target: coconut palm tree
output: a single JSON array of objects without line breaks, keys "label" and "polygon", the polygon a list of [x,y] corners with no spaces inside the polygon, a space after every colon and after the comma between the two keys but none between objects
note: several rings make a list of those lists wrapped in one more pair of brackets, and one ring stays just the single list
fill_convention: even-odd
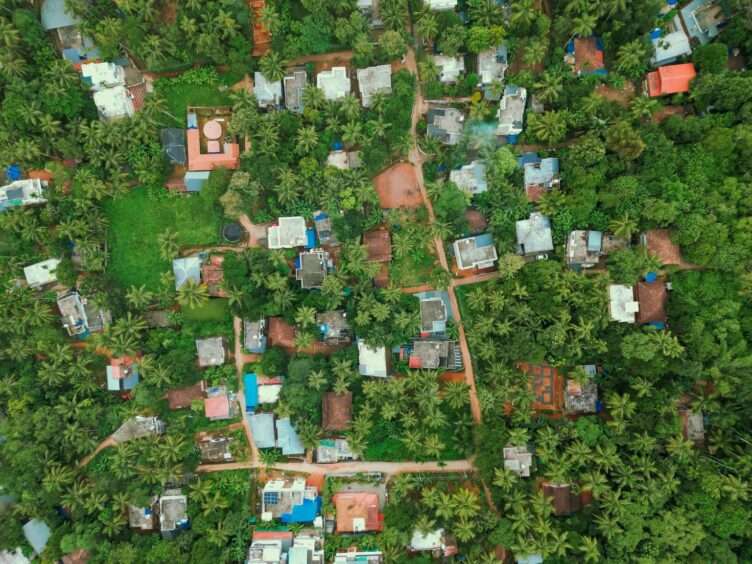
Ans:
[{"label": "coconut palm tree", "polygon": [[439,458],[445,449],[445,444],[441,440],[438,435],[433,434],[425,436],[423,443],[423,451],[425,455],[434,458]]},{"label": "coconut palm tree", "polygon": [[578,550],[583,556],[584,562],[595,562],[599,561],[601,557],[599,547],[598,541],[592,537],[581,535],[578,545]]},{"label": "coconut palm tree", "polygon": [[295,294],[290,288],[285,286],[286,287],[281,288],[278,290],[274,291],[272,298],[273,303],[282,310],[284,311],[290,308],[295,302]]},{"label": "coconut palm tree", "polygon": [[640,39],[636,39],[628,43],[623,44],[618,50],[617,57],[618,66],[617,71],[623,69],[627,71],[632,70],[640,66],[645,60],[648,54],[648,50],[644,40]]},{"label": "coconut palm tree", "polygon": [[657,100],[643,96],[638,96],[630,101],[629,105],[630,113],[637,119],[642,120],[646,118],[649,118],[659,109],[660,105]]},{"label": "coconut palm tree", "polygon": [[229,505],[228,501],[217,491],[207,497],[202,506],[204,516],[209,516],[221,510],[226,509]]},{"label": "coconut palm tree", "polygon": [[469,11],[471,20],[477,25],[488,27],[503,22],[503,15],[501,11],[499,3],[494,0],[472,0],[469,4]]},{"label": "coconut palm tree", "polygon": [[346,146],[351,147],[358,145],[361,141],[363,137],[362,128],[362,123],[355,121],[353,121],[346,124],[342,127],[342,140]]},{"label": "coconut palm tree", "polygon": [[597,24],[597,18],[595,15],[588,13],[583,13],[578,16],[571,19],[571,31],[573,35],[577,35],[585,37],[592,35],[593,32]]},{"label": "coconut palm tree", "polygon": [[209,298],[209,293],[206,285],[196,281],[193,279],[188,279],[178,290],[177,300],[179,304],[193,309],[197,308],[204,304]]},{"label": "coconut palm tree", "polygon": [[151,303],[154,297],[154,293],[147,289],[145,285],[142,285],[138,287],[132,285],[126,295],[126,299],[131,306],[136,309],[143,309]]},{"label": "coconut palm tree", "polygon": [[438,22],[433,11],[427,9],[422,12],[417,21],[418,30],[422,38],[426,41],[429,46],[432,46],[434,41],[438,34]]},{"label": "coconut palm tree", "polygon": [[415,145],[415,139],[413,135],[409,132],[405,132],[396,142],[394,148],[400,155],[405,156],[412,150]]},{"label": "coconut palm tree", "polygon": [[527,65],[534,66],[542,62],[545,57],[547,49],[544,42],[537,40],[531,40],[526,46],[523,52],[522,61]]},{"label": "coconut palm tree", "polygon": [[535,3],[535,0],[516,0],[511,7],[511,15],[510,19],[511,23],[517,27],[525,28],[531,24],[536,17],[538,9]]},{"label": "coconut palm tree", "polygon": [[628,213],[625,213],[624,215],[611,221],[609,225],[609,230],[617,237],[630,239],[638,231],[638,225],[636,220],[630,218]]},{"label": "coconut palm tree", "polygon": [[546,71],[541,75],[541,80],[534,85],[536,94],[541,101],[546,104],[554,103],[558,98],[563,89],[563,78],[561,75]]},{"label": "coconut palm tree", "polygon": [[325,374],[323,370],[316,370],[309,373],[307,380],[307,386],[319,392],[327,383],[327,379]]},{"label": "coconut palm tree", "polygon": [[285,67],[285,63],[277,52],[273,51],[269,51],[259,60],[259,69],[265,79],[271,82],[276,82],[282,80],[286,74]]},{"label": "coconut palm tree", "polygon": [[304,126],[298,130],[296,139],[297,141],[297,147],[300,152],[306,154],[314,150],[318,145],[319,138],[314,126]]},{"label": "coconut palm tree", "polygon": [[481,99],[471,101],[468,110],[468,115],[471,120],[479,121],[483,121],[490,112],[491,111],[487,102]]},{"label": "coconut palm tree", "polygon": [[547,111],[542,114],[538,115],[532,127],[534,133],[538,139],[547,144],[552,145],[558,142],[566,135],[567,127],[566,123],[562,115],[554,111]]},{"label": "coconut palm tree", "polygon": [[156,238],[159,245],[162,258],[166,260],[171,260],[176,255],[179,248],[178,241],[178,233],[168,228]]},{"label": "coconut palm tree", "polygon": [[303,100],[305,108],[319,109],[325,104],[324,92],[314,85],[307,85],[303,92]]},{"label": "coconut palm tree", "polygon": [[452,529],[455,535],[460,542],[466,543],[472,540],[476,536],[475,525],[474,523],[464,518],[460,518],[452,524]]},{"label": "coconut palm tree", "polygon": [[273,4],[265,4],[261,10],[258,18],[262,25],[273,34],[278,32],[281,29],[282,21],[280,16]]},{"label": "coconut palm tree", "polygon": [[316,323],[316,312],[315,308],[308,306],[300,306],[297,311],[295,317],[295,321],[304,328],[315,325]]},{"label": "coconut palm tree", "polygon": [[379,4],[380,15],[382,23],[387,30],[398,30],[403,29],[407,14],[407,6],[405,0],[382,0]]},{"label": "coconut palm tree", "polygon": [[296,349],[299,351],[307,349],[310,347],[313,341],[313,336],[310,332],[306,331],[298,331],[295,335],[294,342]]},{"label": "coconut palm tree", "polygon": [[565,194],[560,190],[554,189],[546,192],[539,197],[537,204],[538,210],[545,215],[555,215],[564,206],[566,199]]},{"label": "coconut palm tree", "polygon": [[356,120],[360,114],[361,108],[360,102],[354,93],[351,92],[342,99],[339,106],[339,111],[350,123]]}]

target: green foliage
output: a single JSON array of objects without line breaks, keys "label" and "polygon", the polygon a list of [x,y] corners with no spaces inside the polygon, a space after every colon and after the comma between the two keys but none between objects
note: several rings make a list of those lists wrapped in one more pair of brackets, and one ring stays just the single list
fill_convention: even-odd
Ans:
[{"label": "green foliage", "polygon": [[720,73],[725,70],[728,62],[728,47],[720,43],[713,43],[715,44],[701,45],[692,51],[692,61],[699,72],[704,73]]},{"label": "green foliage", "polygon": [[275,347],[271,347],[264,352],[257,366],[257,369],[262,375],[273,376],[283,375],[286,370],[287,366],[287,356],[281,348]]}]

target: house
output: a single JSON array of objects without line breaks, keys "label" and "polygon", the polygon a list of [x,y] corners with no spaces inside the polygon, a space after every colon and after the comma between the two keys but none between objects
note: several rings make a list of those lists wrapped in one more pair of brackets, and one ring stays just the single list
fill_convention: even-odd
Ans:
[{"label": "house", "polygon": [[45,0],[41,5],[41,12],[40,14],[42,26],[45,30],[55,30],[66,27],[75,26],[78,21],[76,17],[66,9],[65,0]]},{"label": "house", "polygon": [[114,63],[106,62],[99,62],[97,63],[88,63],[81,66],[81,73],[83,81],[91,90],[96,92],[119,86],[126,86],[125,73],[123,67]]},{"label": "house", "polygon": [[356,169],[360,167],[362,163],[361,162],[360,156],[358,151],[346,151],[339,149],[330,152],[327,158],[327,165],[342,170],[347,170]]},{"label": "house", "polygon": [[254,354],[262,354],[266,349],[267,341],[267,337],[266,333],[268,328],[266,319],[263,316],[254,321],[243,320],[244,349],[249,353]]},{"label": "house", "polygon": [[315,531],[307,531],[299,534],[295,537],[293,544],[288,554],[288,564],[325,564],[323,545],[324,543],[322,533]]},{"label": "house", "polygon": [[318,313],[316,316],[316,323],[318,326],[321,340],[326,344],[333,345],[349,342],[351,339],[349,328],[347,321],[347,313],[341,310]]},{"label": "house", "polygon": [[22,529],[24,537],[37,555],[41,555],[45,550],[47,543],[51,536],[50,530],[47,524],[43,521],[35,519],[32,519],[23,525]]},{"label": "house", "polygon": [[210,337],[212,338],[197,339],[196,343],[199,367],[219,366],[225,363],[226,353],[226,339],[223,337]]},{"label": "house", "polygon": [[124,443],[136,439],[140,439],[149,436],[161,434],[165,433],[165,423],[156,417],[136,416],[125,421],[111,436],[117,443]]},{"label": "house", "polygon": [[160,496],[159,503],[159,513],[160,529],[163,539],[170,540],[176,538],[178,533],[189,528],[189,523],[187,509],[188,498],[178,489],[168,489]]},{"label": "house", "polygon": [[91,304],[76,291],[72,291],[67,293],[58,294],[57,305],[63,319],[63,326],[67,331],[70,336],[78,336],[85,337],[94,332],[102,331],[104,325],[111,322],[111,317],[109,313],[96,308]]},{"label": "house", "polygon": [[528,449],[527,445],[521,445],[517,446],[509,445],[503,448],[503,453],[504,467],[521,477],[530,477],[533,458],[533,454]]},{"label": "house", "polygon": [[690,82],[697,76],[693,63],[686,63],[663,66],[654,71],[647,74],[646,81],[647,91],[650,97],[654,97],[685,92],[688,92],[690,88]]},{"label": "house", "polygon": [[281,449],[284,456],[288,456],[301,455],[305,454],[305,449],[300,440],[300,439],[289,418],[276,420],[277,447]]},{"label": "house", "polygon": [[358,492],[356,493],[337,493],[331,497],[336,513],[336,530],[337,534],[373,531],[380,531],[382,527],[382,517],[379,513],[379,500],[377,493]]},{"label": "house", "polygon": [[452,10],[456,8],[457,4],[457,0],[424,0],[424,5],[433,10]]},{"label": "house", "polygon": [[426,337],[437,334],[443,334],[446,330],[448,316],[447,315],[447,308],[445,302],[439,297],[432,297],[420,300],[420,304],[421,336]]},{"label": "house", "polygon": [[282,389],[284,377],[276,377],[256,376],[256,388],[258,396],[258,403],[264,405],[276,403],[278,400]]},{"label": "house", "polygon": [[228,391],[226,386],[221,385],[209,388],[206,392],[207,396],[204,402],[204,406],[205,416],[213,421],[231,419],[235,417],[236,411],[236,395]]},{"label": "house", "polygon": [[509,137],[509,143],[516,141],[516,136],[523,132],[524,126],[524,119],[525,107],[527,99],[527,90],[522,87],[507,85],[499,102],[499,108],[497,112],[498,125],[495,131],[495,135],[505,136]]},{"label": "house", "polygon": [[170,389],[165,393],[168,403],[168,408],[171,410],[185,409],[190,408],[194,400],[203,400],[205,396],[206,381],[202,380],[191,386]]},{"label": "house", "polygon": [[638,282],[635,288],[635,295],[638,306],[637,317],[637,322],[641,324],[650,323],[662,327],[665,323],[667,319],[666,307],[668,303],[668,291],[665,283],[659,280],[647,280]]},{"label": "house", "polygon": [[409,354],[408,365],[410,369],[441,369],[450,371],[461,370],[463,366],[461,353],[458,341],[442,340],[415,340],[411,350],[405,351]]},{"label": "house", "polygon": [[527,196],[530,201],[537,202],[541,195],[560,186],[560,175],[558,158],[548,158],[538,159],[536,153],[531,153],[536,157],[524,164],[524,183]]},{"label": "house", "polygon": [[75,25],[80,22],[74,15],[66,10],[65,0],[46,0],[41,2],[40,15],[42,27],[50,33],[51,38],[59,49],[64,59],[68,60],[77,68],[83,63],[97,60],[100,56],[98,48],[94,46],[89,39],[84,39],[78,31]]},{"label": "house", "polygon": [[373,348],[369,346],[362,340],[358,340],[357,344],[359,356],[359,373],[364,376],[383,377],[387,377],[391,370],[391,356],[385,347],[382,346]]},{"label": "house", "polygon": [[517,254],[524,256],[535,256],[537,257],[554,249],[549,217],[534,211],[527,220],[516,221]]},{"label": "house", "polygon": [[119,392],[132,390],[139,381],[140,377],[138,368],[137,359],[126,356],[121,358],[112,358],[109,365],[106,368],[106,373],[107,387],[108,391],[115,391]]},{"label": "house", "polygon": [[494,262],[498,261],[498,256],[496,248],[491,235],[487,234],[477,235],[479,236],[468,237],[454,241],[453,248],[458,270],[465,270],[473,268],[483,269],[493,267]]},{"label": "house", "polygon": [[58,259],[47,259],[47,260],[24,267],[24,276],[30,288],[37,290],[57,282],[57,278],[55,270],[61,261]]},{"label": "house", "polygon": [[360,13],[369,20],[374,28],[381,28],[381,23],[379,9],[379,4],[380,0],[357,0],[356,6]]},{"label": "house", "polygon": [[455,183],[457,187],[469,194],[474,195],[482,193],[487,191],[486,172],[486,165],[480,161],[476,160],[456,170],[452,170],[449,177],[450,181]]},{"label": "house", "polygon": [[46,203],[48,201],[43,196],[43,188],[47,186],[45,181],[44,185],[39,178],[30,178],[22,180],[15,180],[4,186],[0,187],[0,212],[12,207],[37,205]]},{"label": "house", "polygon": [[221,431],[214,432],[209,432],[201,433],[196,441],[196,445],[199,451],[202,463],[214,463],[233,462],[235,458],[233,452],[232,448],[236,438]]},{"label": "house", "polygon": [[609,301],[609,313],[612,320],[623,323],[635,323],[637,313],[639,309],[639,305],[635,299],[633,287],[625,285],[611,285],[608,287]]},{"label": "house", "polygon": [[590,36],[591,37],[574,37],[567,45],[564,61],[571,66],[574,72],[579,75],[596,74],[603,75],[607,74],[604,64],[604,56],[602,40],[598,38]]},{"label": "house", "polygon": [[680,14],[683,22],[692,40],[704,45],[712,41],[720,32],[724,27],[729,16],[728,7],[723,0],[693,0],[680,9]]},{"label": "house", "polygon": [[295,478],[291,479],[272,479],[265,484],[262,493],[262,520],[267,521],[274,519],[279,519],[284,523],[312,523],[320,511],[322,501],[315,486],[307,486],[305,478]]},{"label": "house", "polygon": [[580,498],[572,492],[572,484],[553,484],[546,482],[543,485],[544,496],[552,498],[553,508],[553,514],[556,516],[568,516],[580,510]]},{"label": "house", "polygon": [[702,412],[694,412],[686,406],[679,406],[679,412],[681,417],[682,433],[684,440],[693,441],[697,447],[702,447],[705,438],[704,419]]},{"label": "house", "polygon": [[391,94],[392,90],[391,77],[392,73],[390,64],[386,64],[370,67],[357,70],[357,77],[362,103],[365,108],[371,107],[371,96],[378,91],[387,94]]},{"label": "house", "polygon": [[189,280],[193,280],[196,284],[201,282],[201,260],[199,256],[190,256],[192,257],[181,258],[173,260],[173,271],[175,279],[175,287],[176,291]]},{"label": "house", "polygon": [[288,562],[288,552],[292,545],[293,533],[288,531],[254,531],[250,548],[245,563],[248,564],[281,564]]},{"label": "house", "polygon": [[464,114],[458,109],[450,107],[444,108],[429,108],[427,115],[427,135],[439,138],[440,142],[446,145],[455,145],[458,143],[463,130],[464,118]]},{"label": "house", "polygon": [[508,67],[508,56],[507,45],[506,42],[497,47],[493,47],[478,54],[478,74],[480,83],[479,86],[484,90],[484,98],[488,100],[493,99],[491,92],[487,87],[493,83],[504,79],[505,73]]},{"label": "house", "polygon": [[353,395],[351,391],[343,394],[339,394],[332,392],[325,392],[322,396],[322,427],[324,431],[341,431],[350,429],[352,422],[352,409]]},{"label": "house", "polygon": [[296,272],[295,270],[296,279],[301,282],[302,289],[317,289],[322,286],[328,271],[328,253],[322,250],[314,250],[301,253],[296,263]]},{"label": "house", "polygon": [[367,261],[371,263],[379,263],[381,266],[379,273],[374,277],[374,284],[379,287],[386,287],[389,282],[389,276],[388,263],[392,260],[391,237],[390,232],[385,229],[367,231],[363,235],[363,243],[367,248],[368,252]]},{"label": "house", "polygon": [[641,244],[644,245],[649,253],[656,256],[662,265],[686,265],[679,244],[675,243],[671,240],[671,234],[669,229],[654,229],[641,234],[640,239]]},{"label": "house", "polygon": [[274,413],[259,413],[247,417],[251,428],[254,444],[258,449],[271,448],[277,448],[274,419]]},{"label": "house", "polygon": [[325,100],[335,101],[344,98],[351,90],[351,80],[347,75],[347,71],[346,67],[334,67],[330,70],[321,72],[316,76],[317,87],[323,91]]},{"label": "house", "polygon": [[[207,172],[219,167],[234,170],[238,168],[240,159],[240,147],[238,143],[233,142],[228,130],[232,116],[231,108],[224,106],[216,107],[188,107],[186,119],[187,123],[187,150],[188,172]],[[192,176],[186,173],[186,183]]]},{"label": "house", "polygon": [[277,107],[281,104],[283,88],[281,80],[273,82],[268,81],[261,72],[256,71],[254,74],[254,79],[253,92],[257,100],[259,108]]},{"label": "house", "polygon": [[363,550],[355,549],[345,552],[337,552],[334,558],[333,564],[383,564],[384,560],[383,553],[378,550]]},{"label": "house", "polygon": [[174,128],[164,128],[160,130],[160,140],[164,155],[169,159],[172,164],[181,165],[187,165],[186,133],[184,129]]},{"label": "house", "polygon": [[650,60],[651,66],[657,67],[674,63],[682,57],[690,55],[692,51],[689,38],[685,32],[678,17],[671,23],[671,31],[667,33],[660,29],[651,32],[650,36],[653,45],[654,53]]},{"label": "house", "polygon": [[321,211],[315,212],[313,217],[316,234],[321,245],[339,246],[339,242],[333,230],[333,219],[328,215]]},{"label": "house", "polygon": [[307,235],[306,223],[305,218],[298,216],[292,217],[280,217],[276,225],[270,225],[267,229],[267,243],[269,249],[293,248],[298,247],[305,246],[308,240]]},{"label": "house", "polygon": [[564,392],[564,401],[565,411],[572,414],[592,414],[600,411],[598,403],[598,388],[594,380],[598,370],[595,364],[585,365],[581,367],[589,377],[588,383],[579,383],[572,379],[567,380]]},{"label": "house", "polygon": [[290,111],[296,113],[303,113],[304,109],[304,104],[303,93],[307,85],[307,75],[305,69],[296,69],[291,74],[286,76],[283,80],[283,86],[285,102],[285,107]]},{"label": "house", "polygon": [[144,532],[150,532],[154,530],[155,525],[154,521],[155,513],[152,508],[157,501],[157,496],[151,498],[149,506],[143,507],[139,507],[134,505],[128,504],[128,513],[129,527]]},{"label": "house", "polygon": [[447,545],[447,541],[444,529],[438,529],[432,532],[424,533],[416,529],[413,533],[408,549],[412,552],[427,552],[440,553],[444,556],[448,556],[455,553],[456,547]]},{"label": "house", "polygon": [[318,464],[327,463],[335,463],[341,461],[352,460],[356,457],[350,449],[347,439],[336,438],[338,439],[324,439],[320,440],[316,450],[316,460]]},{"label": "house", "polygon": [[616,250],[628,248],[629,242],[626,238],[618,238],[611,234],[590,230],[575,230],[569,234],[566,244],[565,262],[571,268],[577,270],[597,266],[601,258]]},{"label": "house", "polygon": [[224,261],[224,256],[220,255],[211,255],[201,266],[201,278],[206,286],[210,296],[219,297],[226,297],[227,293],[222,284],[224,277],[222,265]]},{"label": "house", "polygon": [[436,55],[433,60],[436,66],[440,69],[439,74],[439,81],[446,84],[457,82],[461,74],[465,73],[465,65],[464,58],[461,56],[452,57],[443,55]]},{"label": "house", "polygon": [[117,86],[93,92],[93,100],[101,118],[109,120],[133,116],[135,112],[135,107],[132,99],[127,89],[123,86]]}]

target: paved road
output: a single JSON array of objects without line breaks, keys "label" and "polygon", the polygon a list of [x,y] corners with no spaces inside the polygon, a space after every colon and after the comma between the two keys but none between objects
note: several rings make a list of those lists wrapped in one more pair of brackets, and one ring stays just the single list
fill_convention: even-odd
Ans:
[{"label": "paved road", "polygon": [[[425,472],[436,473],[469,472],[475,471],[471,461],[467,460],[460,460],[456,461],[448,461],[441,465],[436,462],[419,463],[415,462],[351,462],[332,464],[288,463],[276,464],[273,468],[281,471],[311,474],[326,474],[334,472],[351,472],[356,473],[379,472],[386,474],[390,474]],[[248,469],[259,466],[251,461],[225,464],[202,465],[197,468],[197,472],[213,472],[233,470]]]}]

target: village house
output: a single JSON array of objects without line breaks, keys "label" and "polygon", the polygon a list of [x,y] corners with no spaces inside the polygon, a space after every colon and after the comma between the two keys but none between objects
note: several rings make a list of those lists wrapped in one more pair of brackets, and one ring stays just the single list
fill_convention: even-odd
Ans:
[{"label": "village house", "polygon": [[530,477],[533,459],[533,455],[529,450],[527,445],[509,445],[503,448],[503,453],[504,467],[520,477]]},{"label": "village house", "polygon": [[552,499],[553,509],[554,516],[569,516],[579,511],[581,505],[579,496],[573,493],[571,484],[553,484],[545,482],[542,487],[545,496]]},{"label": "village house", "polygon": [[221,385],[206,389],[206,398],[204,401],[204,408],[205,416],[213,421],[231,419],[235,417],[236,413],[236,394],[228,391],[226,385]]},{"label": "village house", "polygon": [[645,280],[638,282],[635,287],[635,294],[638,305],[638,310],[636,316],[638,324],[650,324],[662,329],[667,319],[666,309],[668,302],[668,290],[665,283],[649,273]]},{"label": "village house", "polygon": [[374,278],[374,284],[379,287],[387,287],[389,280],[388,264],[392,259],[391,235],[387,229],[370,230],[363,233],[363,243],[367,248],[368,253],[367,258],[367,262],[372,263],[378,263],[382,266],[379,272]]},{"label": "village house", "polygon": [[268,327],[266,319],[263,316],[254,321],[243,320],[244,349],[249,353],[254,354],[261,354],[266,350],[267,340],[267,333]]},{"label": "village house", "polygon": [[118,443],[124,443],[133,440],[155,435],[163,434],[165,431],[165,423],[156,417],[136,416],[127,420],[112,434],[112,438]]},{"label": "village house", "polygon": [[40,7],[40,18],[43,29],[49,32],[50,37],[61,53],[63,58],[71,62],[75,68],[79,68],[85,63],[98,60],[100,56],[99,50],[89,39],[82,36],[77,29],[77,25],[80,21],[70,12],[66,10],[65,0],[45,0]]},{"label": "village house", "polygon": [[219,297],[226,297],[227,293],[222,284],[224,277],[222,266],[225,257],[221,255],[213,255],[204,261],[201,267],[201,279],[207,287],[208,292],[210,296]]},{"label": "village house", "polygon": [[29,287],[36,290],[42,289],[57,282],[57,278],[55,270],[61,261],[58,259],[48,259],[25,267],[23,268],[24,276]]},{"label": "village house", "polygon": [[702,412],[696,412],[685,405],[679,405],[678,410],[681,418],[682,432],[682,436],[685,440],[692,441],[697,448],[702,447],[705,438],[704,417]]},{"label": "village house", "polygon": [[81,66],[82,81],[92,90],[94,102],[102,119],[109,119],[128,117],[134,115],[135,107],[131,96],[126,88],[125,72],[122,66],[109,62],[89,62]]},{"label": "village house", "polygon": [[416,529],[413,533],[408,549],[411,552],[431,552],[433,557],[450,556],[456,554],[457,547],[448,542],[444,529],[438,529],[432,532],[424,533]]},{"label": "village house", "polygon": [[517,250],[517,254],[523,256],[541,258],[547,258],[546,254],[554,249],[549,217],[534,211],[527,220],[516,221]]},{"label": "village house", "polygon": [[685,32],[679,17],[677,15],[669,25],[668,31],[661,29],[657,29],[650,33],[650,37],[652,41],[654,53],[650,60],[651,66],[657,67],[677,62],[682,57],[691,55],[692,51],[689,38]]},{"label": "village house", "polygon": [[656,97],[684,92],[688,92],[690,88],[690,82],[697,76],[693,63],[685,63],[663,66],[659,67],[656,71],[649,72],[647,75],[643,85],[643,89],[651,97]]},{"label": "village house", "polygon": [[256,394],[256,405],[270,405],[276,403],[279,399],[283,384],[284,377],[277,377],[259,376],[253,373],[252,375],[255,380],[255,386],[246,387],[246,393],[252,395],[255,388]]},{"label": "village house", "polygon": [[253,531],[252,543],[249,549],[245,564],[283,564],[288,562],[288,552],[292,546],[293,533],[288,531]]},{"label": "village house", "polygon": [[298,216],[293,217],[280,217],[276,225],[270,225],[267,229],[267,244],[269,249],[285,249],[306,246],[308,239],[305,218]]},{"label": "village house", "polygon": [[527,90],[522,87],[507,85],[499,102],[499,107],[497,111],[497,118],[499,122],[495,131],[496,135],[508,137],[510,143],[516,142],[516,137],[524,130],[524,117],[527,98]]},{"label": "village house", "polygon": [[179,290],[181,286],[191,280],[192,280],[196,283],[201,283],[201,258],[198,256],[192,256],[173,260],[173,271],[175,279],[175,291]]},{"label": "village house", "polygon": [[564,61],[572,67],[573,72],[579,75],[597,74],[602,75],[607,74],[604,64],[604,56],[602,40],[596,37],[591,36],[589,37],[574,37],[567,45]]},{"label": "village house", "polygon": [[273,413],[259,413],[247,416],[248,421],[251,428],[255,446],[259,449],[272,448],[276,448],[275,417]]},{"label": "village house", "polygon": [[150,504],[145,507],[139,507],[128,503],[128,511],[129,527],[137,530],[141,532],[150,532],[154,530],[155,526],[155,519],[156,515],[153,509],[158,500],[157,496],[152,496],[150,499]]},{"label": "village house", "polygon": [[48,525],[43,521],[36,519],[31,519],[23,525],[22,529],[24,537],[33,549],[32,558],[43,553],[51,536],[51,532]]},{"label": "village house", "polygon": [[618,238],[611,234],[590,230],[575,230],[568,235],[566,246],[565,261],[568,266],[576,270],[598,266],[601,259],[616,250],[628,248],[629,241],[625,238]]},{"label": "village house", "polygon": [[203,368],[213,366],[219,366],[225,363],[227,343],[225,337],[209,337],[211,338],[197,339],[196,342],[199,366]]},{"label": "village house", "polygon": [[388,377],[391,370],[391,355],[387,349],[383,346],[373,348],[369,346],[362,340],[357,341],[359,357],[359,372],[362,376],[383,377]]},{"label": "village house", "polygon": [[106,368],[106,378],[108,391],[123,392],[132,390],[139,381],[140,377],[138,368],[137,359],[126,356],[119,358],[112,358],[109,365]]},{"label": "village house", "polygon": [[293,544],[288,553],[288,564],[325,564],[325,557],[323,548],[324,544],[322,533],[318,531],[309,530],[299,533],[295,538]]},{"label": "village house", "polygon": [[730,14],[728,5],[723,0],[692,0],[680,9],[680,15],[689,35],[693,41],[703,45],[708,43],[718,36],[724,27]]},{"label": "village house", "polygon": [[634,292],[632,286],[616,284],[617,285],[609,285],[608,289],[609,299],[609,313],[612,320],[623,323],[635,323],[637,313],[639,306],[634,296]]},{"label": "village house", "polygon": [[180,489],[168,489],[160,496],[159,503],[159,517],[161,534],[164,539],[169,540],[176,538],[179,533],[189,528],[189,522],[187,510],[188,500],[186,495],[183,495]]},{"label": "village house", "polygon": [[466,270],[474,268],[482,269],[491,268],[498,259],[497,251],[491,235],[486,234],[455,240],[453,244],[453,248],[458,270]]},{"label": "village house", "polygon": [[497,47],[492,47],[478,54],[478,59],[477,63],[479,80],[479,85],[483,91],[485,100],[498,100],[499,94],[494,95],[488,87],[495,82],[503,80],[508,66],[508,54],[506,41]]},{"label": "village house", "polygon": [[232,118],[232,111],[230,107],[224,106],[215,107],[187,107],[187,127],[186,134],[188,167],[183,181],[188,192],[197,192],[208,178],[211,170],[221,167],[231,170],[238,169],[240,160],[240,145],[232,139],[229,133],[229,128]]},{"label": "village house", "polygon": [[357,70],[357,76],[360,94],[363,106],[368,109],[371,105],[371,98],[374,93],[379,92],[391,95],[392,89],[391,77],[392,73],[390,64],[385,64],[372,67],[369,67]]},{"label": "village house", "polygon": [[463,366],[461,353],[458,341],[442,340],[415,340],[410,351],[408,348],[409,353],[408,364],[411,369],[441,369],[451,371],[461,370]]},{"label": "village house", "polygon": [[439,68],[439,81],[446,84],[457,82],[459,78],[465,71],[465,65],[464,58],[461,56],[452,57],[443,55],[436,55],[433,59],[434,64]]},{"label": "village house", "polygon": [[69,336],[85,337],[95,332],[101,331],[107,323],[112,321],[110,313],[97,308],[86,299],[81,296],[77,291],[72,291],[66,293],[58,294],[57,303],[59,309],[63,320],[63,326],[67,331]]},{"label": "village house", "polygon": [[290,112],[301,114],[304,110],[304,106],[303,93],[307,84],[307,75],[305,69],[296,69],[283,79],[283,86],[285,102],[285,106]]},{"label": "village house", "polygon": [[459,142],[464,126],[464,114],[458,109],[451,107],[443,108],[429,108],[427,115],[427,136],[437,137],[443,145],[455,145]]},{"label": "village house", "polygon": [[285,417],[284,419],[277,419],[275,423],[277,439],[277,447],[280,448],[284,456],[290,456],[305,455],[305,449],[290,419]]},{"label": "village house", "polygon": [[236,438],[221,431],[214,432],[208,432],[200,433],[196,440],[196,445],[200,454],[201,462],[210,464],[228,462],[233,462],[235,459],[232,448]]},{"label": "village house", "polygon": [[48,202],[43,196],[43,190],[47,184],[38,178],[30,178],[22,180],[15,180],[4,186],[0,187],[0,212],[13,207],[39,205]]},{"label": "village house", "polygon": [[341,310],[317,313],[316,318],[316,323],[319,329],[320,340],[327,345],[335,345],[350,342],[351,337],[347,320],[347,313]]},{"label": "village house", "polygon": [[280,106],[282,98],[283,90],[282,81],[269,82],[261,72],[255,71],[254,76],[253,93],[256,97],[257,101],[259,107],[265,109],[271,107],[275,108]]},{"label": "village house", "polygon": [[525,153],[519,159],[524,171],[524,184],[526,193],[530,202],[537,202],[542,195],[560,186],[560,174],[558,158],[539,158],[537,153]]},{"label": "village house", "polygon": [[320,245],[336,246],[339,246],[339,242],[333,230],[333,218],[321,211],[314,212],[314,226]]},{"label": "village house", "polygon": [[477,160],[470,163],[450,172],[449,180],[457,185],[458,188],[471,195],[479,194],[487,191],[486,172],[486,165],[482,162]]},{"label": "village house", "polygon": [[322,429],[325,431],[343,431],[351,428],[352,420],[352,411],[353,395],[351,391],[343,394],[339,394],[332,392],[325,392],[322,396]]},{"label": "village house", "polygon": [[317,87],[323,91],[325,100],[335,101],[340,100],[350,93],[351,89],[351,80],[347,75],[347,71],[346,67],[334,67],[330,70],[320,72],[316,78]]},{"label": "village house", "polygon": [[567,413],[574,414],[593,414],[599,411],[598,398],[598,387],[594,380],[597,373],[597,367],[593,364],[580,366],[588,376],[589,380],[585,383],[578,382],[573,379],[567,379],[564,391],[564,408]]},{"label": "village house", "polygon": [[374,28],[379,28],[383,25],[380,19],[379,6],[380,0],[357,0],[356,6],[360,13],[370,21]]},{"label": "village house", "polygon": [[448,318],[448,309],[444,300],[441,296],[430,296],[420,299],[420,303],[421,337],[437,336],[445,334]]},{"label": "village house", "polygon": [[457,5],[457,0],[425,0],[424,4],[431,9],[440,11],[443,10],[454,10]]},{"label": "village house", "polygon": [[342,170],[350,170],[360,168],[361,162],[359,151],[345,151],[341,149],[335,149],[328,154],[326,165]]},{"label": "village house", "polygon": [[332,496],[332,501],[335,507],[336,515],[336,530],[337,534],[373,531],[380,531],[382,527],[382,520],[383,516],[379,514],[379,499],[377,493],[361,492],[343,493],[339,492]]},{"label": "village house", "polygon": [[194,401],[202,401],[205,397],[206,382],[202,380],[191,386],[167,389],[166,395],[168,403],[169,410],[187,409],[191,407]]},{"label": "village house", "polygon": [[262,493],[262,521],[268,521],[278,519],[287,524],[292,523],[312,523],[320,511],[322,501],[317,488],[306,484],[305,478],[295,478],[293,479],[272,479],[265,484]]},{"label": "village house", "polygon": [[296,269],[295,271],[296,279],[301,282],[302,289],[317,289],[321,287],[328,272],[329,255],[326,251],[320,250],[313,250],[301,253],[296,261]]},{"label": "village house", "polygon": [[333,463],[341,461],[352,460],[356,457],[350,449],[347,439],[340,438],[334,439],[324,439],[320,440],[316,449],[316,460],[318,464]]},{"label": "village house", "polygon": [[383,564],[384,560],[383,553],[378,550],[360,550],[356,549],[345,552],[339,552],[334,556],[333,564]]}]

